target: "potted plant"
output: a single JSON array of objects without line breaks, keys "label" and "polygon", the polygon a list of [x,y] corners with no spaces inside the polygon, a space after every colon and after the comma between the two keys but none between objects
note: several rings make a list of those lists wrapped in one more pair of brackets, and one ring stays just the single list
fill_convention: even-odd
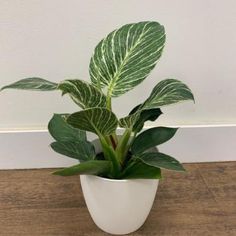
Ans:
[{"label": "potted plant", "polygon": [[[48,124],[48,129],[55,141],[50,145],[54,151],[80,161],[77,165],[57,171],[53,174],[64,176],[80,175],[82,189],[88,209],[95,223],[104,231],[114,234],[126,234],[137,230],[144,222],[148,215],[153,203],[161,173],[162,168],[175,171],[184,171],[182,165],[174,158],[152,148],[167,141],[174,136],[178,128],[156,127],[142,131],[145,121],[154,121],[162,114],[160,107],[186,100],[195,100],[191,91],[182,81],[174,79],[166,79],[158,82],[144,102],[138,105],[125,117],[118,119],[112,110],[112,98],[118,97],[134,88],[146,78],[155,66],[162,54],[165,43],[165,28],[157,22],[148,21],[125,25],[115,30],[102,39],[96,47],[90,62],[89,68],[91,83],[76,79],[65,80],[59,83],[52,82],[36,77],[24,79],[6,86],[1,89],[18,89],[42,91],[49,91],[58,90],[62,91],[62,95],[68,94],[72,99],[82,109],[72,114],[55,114]],[[91,132],[97,135],[98,139],[92,142],[87,140],[86,132]],[[116,131],[118,127],[124,128],[123,134],[119,136]]]}]

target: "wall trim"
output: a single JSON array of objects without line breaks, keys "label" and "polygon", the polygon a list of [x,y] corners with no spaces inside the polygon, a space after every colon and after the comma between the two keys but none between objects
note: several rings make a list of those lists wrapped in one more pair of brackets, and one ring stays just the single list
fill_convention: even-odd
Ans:
[{"label": "wall trim", "polygon": [[[184,163],[203,162],[226,161],[236,161],[236,151],[235,147],[236,137],[236,125],[199,125],[195,126],[183,126],[178,131],[175,137],[165,144],[159,146],[159,150],[175,157]],[[17,169],[67,167],[76,163],[76,160],[71,159],[55,153],[50,149],[49,144],[53,141],[47,131],[43,129],[37,130],[5,130],[0,131],[0,169]],[[94,138],[92,134],[88,136],[90,140]],[[150,126],[145,128],[152,128]]]}]

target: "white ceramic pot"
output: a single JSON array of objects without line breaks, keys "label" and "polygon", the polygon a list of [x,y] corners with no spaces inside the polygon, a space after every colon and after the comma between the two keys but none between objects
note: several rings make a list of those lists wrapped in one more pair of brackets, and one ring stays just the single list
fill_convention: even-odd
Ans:
[{"label": "white ceramic pot", "polygon": [[[104,231],[111,234],[115,234],[119,235],[126,234],[133,232],[140,228],[143,224],[148,216],[154,201],[158,185],[158,180],[152,179],[117,180],[109,179],[91,175],[81,175],[80,177],[82,189],[86,204],[92,218],[96,225]],[[93,142],[97,153],[101,151],[98,141],[96,140]]]},{"label": "white ceramic pot", "polygon": [[111,234],[127,234],[135,231],[141,227],[145,221],[150,211],[153,204],[157,189],[158,184],[158,180],[147,179],[127,180],[113,180],[90,175],[80,175],[81,184],[85,201],[91,216],[96,225],[104,231]]}]

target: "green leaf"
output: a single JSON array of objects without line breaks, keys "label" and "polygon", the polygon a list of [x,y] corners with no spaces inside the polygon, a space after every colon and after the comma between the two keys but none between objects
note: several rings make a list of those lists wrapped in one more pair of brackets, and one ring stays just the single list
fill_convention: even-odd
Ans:
[{"label": "green leaf", "polygon": [[115,97],[119,96],[132,89],[144,80],[155,66],[157,61],[161,56],[164,47],[165,39],[165,31],[163,26],[156,22],[138,22],[140,23],[128,24],[112,32],[99,43],[96,48],[90,62],[90,76],[93,84],[98,88],[107,87],[108,95]]},{"label": "green leaf", "polygon": [[[133,125],[133,131],[137,133],[141,131],[143,127],[145,122],[149,120],[151,121],[155,121],[162,113],[162,111],[158,108],[153,108],[155,109],[150,109],[141,111],[141,112],[138,118]],[[130,113],[129,115],[136,114],[138,110],[141,106],[143,104],[139,104],[141,105],[136,106]]]},{"label": "green leaf", "polygon": [[88,108],[97,107],[106,107],[106,99],[105,95],[101,92],[94,86],[84,81],[80,80],[66,80],[60,83],[59,82],[58,88],[63,91],[63,95],[68,93],[74,102],[78,105],[84,109]]},{"label": "green leaf", "polygon": [[143,161],[137,160],[135,160],[129,164],[123,172],[121,176],[122,179],[161,179],[161,172],[160,168],[153,167],[142,162]]},{"label": "green leaf", "polygon": [[77,128],[95,133],[99,135],[109,135],[113,133],[116,129],[118,124],[118,121],[114,113],[104,108],[91,108],[85,110],[74,113],[68,117],[67,122],[74,127]]},{"label": "green leaf", "polygon": [[101,175],[109,173],[111,165],[110,161],[92,160],[93,161],[89,161],[83,162],[74,166],[62,169],[53,173],[55,175],[66,176],[79,175],[83,174],[94,175]]},{"label": "green leaf", "polygon": [[37,77],[32,77],[34,78],[29,78],[23,79],[21,80],[6,86],[2,87],[0,91],[6,89],[19,89],[26,90],[43,91],[49,91],[56,90],[57,88],[57,84]]},{"label": "green leaf", "polygon": [[93,160],[95,157],[96,156],[94,147],[90,142],[86,141],[74,142],[69,141],[65,141],[63,142],[53,142],[51,145],[52,149],[56,152],[69,157],[83,161]]},{"label": "green leaf", "polygon": [[166,79],[157,84],[152,91],[150,96],[144,103],[137,106],[130,112],[129,116],[120,119],[119,123],[121,127],[130,128],[132,127],[133,131],[138,132],[143,128],[145,121],[149,120],[153,121],[159,117],[162,113],[159,107],[175,103],[186,100],[194,100],[193,94],[189,88],[184,84],[180,81],[173,79]]},{"label": "green leaf", "polygon": [[133,114],[131,114],[129,115],[120,119],[119,120],[119,126],[125,128],[132,128],[135,123],[136,123],[140,116],[140,114],[141,113],[137,112]]},{"label": "green leaf", "polygon": [[194,97],[190,89],[185,84],[180,81],[173,79],[167,79],[158,83],[154,88],[151,93],[151,94],[147,100],[143,104],[141,109],[147,109],[158,108],[165,105],[169,105],[175,103],[186,100],[194,100]]},{"label": "green leaf", "polygon": [[85,141],[87,140],[86,136],[86,132],[84,130],[80,130],[73,127],[66,122],[66,118],[68,117],[68,114],[54,114],[48,125],[48,129],[53,138],[57,141],[62,142],[72,142]]},{"label": "green leaf", "polygon": [[134,155],[135,154],[141,153],[151,148],[152,147],[159,145],[167,141],[172,138],[175,134],[177,130],[177,128],[160,127],[156,127],[147,130],[138,135],[135,139],[131,147],[131,151]]},{"label": "green leaf", "polygon": [[168,155],[158,152],[149,152],[141,154],[138,158],[144,163],[153,167],[157,167],[166,169],[170,170],[181,171],[185,171],[185,170],[181,164],[174,158]]}]

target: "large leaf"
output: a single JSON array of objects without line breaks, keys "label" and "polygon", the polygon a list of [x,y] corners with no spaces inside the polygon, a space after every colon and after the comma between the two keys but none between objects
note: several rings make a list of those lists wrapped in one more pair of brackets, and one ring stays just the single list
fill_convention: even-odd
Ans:
[{"label": "large leaf", "polygon": [[179,171],[185,171],[185,170],[181,164],[174,158],[168,155],[158,152],[146,152],[148,153],[144,153],[139,156],[139,159],[146,164],[151,166],[154,167],[164,168],[165,169]]},{"label": "large leaf", "polygon": [[80,130],[73,127],[66,122],[66,118],[68,117],[68,114],[54,114],[48,125],[48,129],[53,138],[57,141],[62,142],[72,142],[85,141],[87,140],[86,136],[86,132],[84,130]]},{"label": "large leaf", "polygon": [[86,108],[99,107],[106,107],[106,98],[104,94],[94,86],[84,81],[80,80],[66,80],[60,83],[59,83],[58,87],[61,91],[62,89],[63,94],[67,94],[68,93],[74,102],[78,105],[84,109]]},{"label": "large leaf", "polygon": [[123,172],[121,176],[122,179],[160,179],[161,177],[161,172],[160,168],[154,167],[146,164],[139,160],[135,160],[129,164]]},{"label": "large leaf", "polygon": [[97,134],[108,135],[112,134],[116,129],[118,124],[118,121],[114,113],[104,108],[91,108],[85,110],[74,113],[67,118],[67,122],[74,127],[80,129],[92,132]]},{"label": "large leaf", "polygon": [[43,91],[49,91],[56,90],[57,88],[57,84],[53,82],[48,81],[41,78],[35,77],[31,78],[29,78],[23,79],[21,80],[6,86],[2,87],[0,91],[6,89],[19,89],[26,90]]},{"label": "large leaf", "polygon": [[147,109],[158,108],[162,106],[168,105],[186,100],[194,100],[194,97],[190,89],[185,84],[178,80],[172,79],[167,79],[158,83],[154,88],[151,93],[151,94],[147,100],[143,104],[141,109]]},{"label": "large leaf", "polygon": [[53,174],[63,176],[68,176],[85,174],[96,175],[101,175],[109,173],[111,166],[111,165],[110,161],[92,160],[93,161],[89,161],[83,162],[77,165],[60,170],[53,173]]},{"label": "large leaf", "polygon": [[160,127],[156,127],[147,130],[138,135],[135,139],[131,147],[131,150],[133,154],[136,154],[141,153],[151,148],[152,147],[159,145],[167,141],[172,138],[175,134],[177,130],[177,128]]},{"label": "large leaf", "polygon": [[[138,118],[133,125],[133,131],[137,133],[141,131],[143,127],[145,122],[149,120],[151,121],[155,121],[162,113],[162,111],[158,108],[153,108],[155,109],[150,109],[141,111],[139,116]],[[141,104],[132,109],[129,115],[136,114],[139,109],[140,108],[142,104]]]},{"label": "large leaf", "polygon": [[90,142],[86,141],[74,142],[69,141],[65,141],[63,142],[53,142],[51,145],[51,146],[54,151],[66,156],[83,161],[93,160],[95,157],[96,156],[94,147]]},{"label": "large leaf", "polygon": [[109,96],[113,96],[114,97],[119,96],[132,89],[144,80],[155,66],[162,53],[165,41],[165,32],[163,26],[156,22],[140,22],[133,24],[128,24],[112,32],[99,43],[96,48],[90,62],[90,76],[93,84],[94,84],[98,87],[107,87]]}]

